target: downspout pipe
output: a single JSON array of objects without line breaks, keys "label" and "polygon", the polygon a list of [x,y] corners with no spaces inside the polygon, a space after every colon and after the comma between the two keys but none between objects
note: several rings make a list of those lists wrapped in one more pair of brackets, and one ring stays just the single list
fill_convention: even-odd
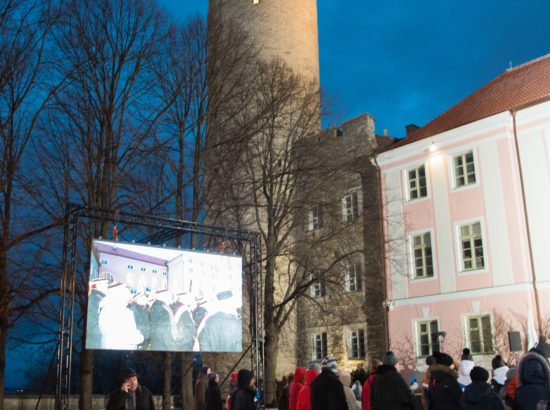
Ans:
[{"label": "downspout pipe", "polygon": [[513,108],[510,112],[512,118],[513,128],[513,134],[515,150],[517,159],[518,169],[520,179],[521,195],[522,200],[524,217],[526,222],[526,229],[528,244],[529,258],[531,270],[531,276],[532,284],[535,300],[535,305],[537,317],[537,323],[539,336],[541,336],[544,330],[542,320],[540,305],[540,298],[537,286],[537,276],[534,259],[532,244],[532,238],[530,226],[529,215],[527,208],[527,204],[524,179],[522,163],[520,153],[518,136],[516,118],[517,111]]}]

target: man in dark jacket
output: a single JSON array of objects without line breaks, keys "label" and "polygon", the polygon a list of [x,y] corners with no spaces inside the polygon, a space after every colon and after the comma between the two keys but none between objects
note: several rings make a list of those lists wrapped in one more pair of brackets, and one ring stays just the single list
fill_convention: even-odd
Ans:
[{"label": "man in dark jacket", "polygon": [[347,403],[343,386],[336,375],[337,369],[337,362],[335,358],[329,355],[322,360],[321,367],[321,372],[312,382],[310,386],[310,394],[311,410],[348,410]]},{"label": "man in dark jacket", "polygon": [[521,358],[516,372],[517,378],[517,389],[515,394],[516,404],[516,408],[520,410],[536,410],[538,401],[545,400],[550,400],[550,367],[546,356],[546,352],[539,349],[532,349]]},{"label": "man in dark jacket", "polygon": [[462,391],[457,380],[458,374],[454,367],[453,359],[447,353],[434,352],[435,364],[429,367],[431,377],[429,387],[429,392],[433,406],[432,410],[457,410],[461,409],[461,401]]},{"label": "man in dark jacket", "polygon": [[487,383],[489,376],[489,372],[485,369],[478,366],[474,366],[470,373],[471,384],[466,387],[461,399],[462,403],[462,410],[505,410],[504,406],[500,398],[493,390],[492,386]]},{"label": "man in dark jacket", "polygon": [[370,396],[372,410],[414,409],[413,398],[412,394],[405,381],[397,371],[396,366],[399,361],[392,351],[385,353],[382,363],[376,370],[375,376],[372,382]]},{"label": "man in dark jacket", "polygon": [[150,391],[144,386],[139,385],[136,372],[132,369],[126,369],[121,374],[121,379],[122,383],[120,388],[111,394],[107,403],[106,410],[155,410],[154,400]]},{"label": "man in dark jacket", "polygon": [[238,389],[231,395],[231,410],[255,410],[255,395],[256,391],[255,386],[256,380],[251,370],[244,369],[240,369],[237,377],[238,383]]}]

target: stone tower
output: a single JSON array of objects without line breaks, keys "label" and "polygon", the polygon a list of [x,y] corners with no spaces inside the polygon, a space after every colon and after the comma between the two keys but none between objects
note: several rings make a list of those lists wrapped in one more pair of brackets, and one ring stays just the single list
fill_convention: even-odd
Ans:
[{"label": "stone tower", "polygon": [[268,60],[274,58],[280,58],[297,73],[302,75],[306,78],[319,82],[319,59],[317,13],[317,7],[316,0],[209,0],[210,13],[214,10],[219,12],[221,16],[232,18],[239,22],[261,49],[261,56]]}]

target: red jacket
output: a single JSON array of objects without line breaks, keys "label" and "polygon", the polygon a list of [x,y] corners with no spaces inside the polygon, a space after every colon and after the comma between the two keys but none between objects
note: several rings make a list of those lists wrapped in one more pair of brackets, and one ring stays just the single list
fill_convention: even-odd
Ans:
[{"label": "red jacket", "polygon": [[289,394],[289,410],[296,410],[297,401],[299,392],[303,389],[304,385],[303,385],[305,370],[304,368],[297,368],[294,375],[294,382],[290,385]]},{"label": "red jacket", "polygon": [[374,371],[368,378],[365,382],[363,386],[361,395],[362,403],[362,410],[371,410],[371,402],[370,400],[371,386],[375,376],[375,375]]},{"label": "red jacket", "polygon": [[311,410],[310,393],[310,385],[311,383],[319,373],[315,370],[307,370],[305,373],[305,387],[302,388],[298,395],[297,405],[296,406],[296,410]]}]

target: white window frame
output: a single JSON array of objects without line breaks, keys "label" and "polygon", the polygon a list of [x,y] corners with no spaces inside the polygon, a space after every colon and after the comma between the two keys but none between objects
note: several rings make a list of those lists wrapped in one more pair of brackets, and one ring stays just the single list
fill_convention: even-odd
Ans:
[{"label": "white window frame", "polygon": [[[420,358],[430,356],[435,350],[439,350],[441,347],[438,340],[436,345],[432,336],[433,331],[432,327],[432,323],[435,322],[437,326],[437,332],[441,331],[440,330],[440,326],[439,319],[434,317],[430,318],[426,318],[418,319],[414,321],[414,328],[416,351],[416,357]],[[428,347],[429,351],[427,355],[423,354],[421,350],[422,343],[421,342],[421,337],[425,334],[420,331],[421,325],[427,325],[428,329]]]},{"label": "white window frame", "polygon": [[[473,354],[478,355],[493,355],[495,351],[495,347],[493,323],[493,319],[491,314],[487,312],[479,312],[479,313],[464,315],[464,327],[467,344]],[[472,319],[476,319],[478,323],[479,327],[479,341],[481,348],[477,350],[472,341],[471,332],[470,322]],[[490,344],[490,349],[485,351],[486,341],[486,335],[484,334],[483,319],[486,318],[489,320]]]},{"label": "white window frame", "polygon": [[342,218],[342,222],[352,222],[356,220],[361,216],[362,212],[362,193],[361,189],[353,189],[346,194],[341,198]]},{"label": "white window frame", "polygon": [[[312,334],[312,360],[322,360],[328,353],[328,332],[327,331]],[[319,344],[319,350],[318,347],[318,342]],[[320,352],[317,351],[320,350]]]},{"label": "white window frame", "polygon": [[[405,189],[407,201],[413,201],[422,200],[428,198],[429,196],[428,175],[426,163],[422,163],[412,167],[407,168],[404,172]],[[417,181],[414,190],[419,191],[417,197],[413,197],[411,187],[410,172],[415,171],[415,176],[414,180]],[[425,195],[422,196],[420,191],[422,186],[418,184],[420,181],[419,170],[424,167],[424,179]]]},{"label": "white window frame", "polygon": [[349,293],[360,292],[362,289],[362,264],[358,261],[354,261],[350,263],[345,267],[345,291]]},{"label": "white window frame", "polygon": [[[455,226],[456,244],[458,268],[458,272],[461,274],[477,273],[487,271],[488,267],[488,257],[487,252],[489,248],[485,238],[486,238],[484,227],[484,223],[482,218],[478,218],[457,222]],[[470,234],[470,245],[473,245],[472,261],[473,261],[472,267],[468,268],[465,267],[465,262],[463,245],[462,228],[468,226],[472,227],[476,224],[479,224],[480,230],[480,236],[483,255],[483,266],[478,266],[476,261],[474,240],[477,238]]]},{"label": "white window frame", "polygon": [[318,298],[326,296],[326,287],[325,283],[321,280],[316,279],[310,286],[310,296],[314,298]]},{"label": "white window frame", "polygon": [[[452,185],[455,190],[459,190],[471,187],[477,185],[479,180],[478,169],[476,155],[473,149],[465,151],[452,155],[450,163],[451,171],[450,175],[454,176],[453,177]],[[467,171],[466,155],[472,154],[472,164],[474,168],[473,173],[473,181],[470,181],[468,175],[470,175]],[[459,177],[457,171],[459,167],[456,163],[458,158],[462,158],[463,162],[464,163],[460,166],[463,170],[464,174],[463,176],[464,180],[464,185],[459,185],[458,180]]]},{"label": "white window frame", "polygon": [[[363,360],[366,356],[366,332],[364,328],[355,328],[347,330],[347,341],[348,339],[347,348],[347,353],[348,359],[353,360]],[[354,355],[354,349],[358,353]],[[356,344],[356,346],[353,345]]]},{"label": "white window frame", "polygon": [[[409,244],[410,266],[410,276],[411,280],[417,281],[426,280],[430,280],[436,277],[436,270],[434,246],[433,234],[433,230],[422,230],[408,233]],[[417,276],[417,272],[416,257],[415,253],[416,247],[414,242],[416,237],[421,237],[424,242],[424,235],[429,235],[430,239],[429,247],[431,251],[431,255],[432,269],[431,275],[427,275],[426,257],[427,258],[425,250],[427,248],[423,242],[422,250],[422,260],[423,262],[422,269],[426,274],[421,276]]]},{"label": "white window frame", "polygon": [[308,210],[308,231],[312,231],[317,230],[322,228],[324,223],[323,206],[319,205]]}]

